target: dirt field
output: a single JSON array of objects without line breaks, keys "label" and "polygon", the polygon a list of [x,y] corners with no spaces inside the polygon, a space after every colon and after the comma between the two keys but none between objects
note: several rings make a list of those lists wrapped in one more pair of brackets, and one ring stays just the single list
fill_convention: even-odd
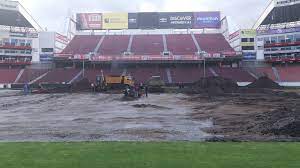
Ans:
[{"label": "dirt field", "polygon": [[0,91],[0,141],[95,141],[99,140],[104,141],[168,141],[180,140],[199,141],[206,139],[209,135],[200,130],[212,126],[212,121],[207,119],[201,120],[195,120],[190,117],[193,112],[193,108],[197,103],[186,101],[188,97],[180,94],[151,95],[148,99],[144,98],[137,101],[127,102],[121,100],[121,95],[88,94],[64,94],[42,95],[31,95],[25,96],[13,91]]},{"label": "dirt field", "polygon": [[195,112],[190,116],[194,119],[203,120],[208,118],[213,120],[214,124],[214,127],[206,129],[206,132],[216,135],[221,135],[225,137],[210,139],[213,141],[300,141],[300,98],[296,93],[292,93],[289,91],[256,90],[255,93],[243,93],[227,94],[220,96],[209,97],[207,96],[195,95],[190,98],[190,101],[200,103],[194,108]]},{"label": "dirt field", "polygon": [[207,94],[196,94],[188,96],[183,94],[170,94],[152,95],[148,98],[143,98],[136,101],[122,101],[122,95],[96,94],[85,93],[81,94],[30,95],[26,96],[14,91],[0,91],[0,141],[122,141],[175,141],[179,140],[196,141],[201,141],[205,140],[214,141],[300,141],[300,97],[295,93],[276,90],[259,90],[255,89],[254,92],[248,90],[233,94],[224,94],[212,96],[204,96]]}]

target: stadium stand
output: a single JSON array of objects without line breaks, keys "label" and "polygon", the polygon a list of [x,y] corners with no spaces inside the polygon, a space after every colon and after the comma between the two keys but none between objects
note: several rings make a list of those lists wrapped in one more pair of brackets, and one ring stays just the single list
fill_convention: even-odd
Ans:
[{"label": "stadium stand", "polygon": [[44,69],[25,69],[19,80],[18,79],[17,83],[28,83],[34,80],[44,74],[50,70]]},{"label": "stadium stand", "polygon": [[138,68],[130,68],[127,70],[127,74],[132,76],[138,83],[144,83],[148,81],[151,77],[156,76],[160,76],[161,80],[165,81],[167,84],[168,82],[167,76],[165,68],[151,67],[140,67]]},{"label": "stadium stand", "polygon": [[20,69],[0,69],[0,84],[9,84],[14,83],[14,82],[16,79],[20,71]]},{"label": "stadium stand", "polygon": [[277,67],[278,72],[281,80],[283,82],[298,82],[300,81],[300,77],[299,73],[300,71],[300,67],[298,66],[289,66],[285,67]]},{"label": "stadium stand", "polygon": [[121,55],[126,51],[127,51],[129,41],[130,37],[131,36],[125,35],[111,35],[109,36],[105,36],[104,40],[101,45],[98,51],[101,55]]},{"label": "stadium stand", "polygon": [[164,50],[163,42],[163,38],[162,35],[135,35],[133,38],[131,52],[135,54],[136,55],[160,55]]},{"label": "stadium stand", "polygon": [[46,76],[34,83],[67,83],[71,81],[81,70],[77,69],[53,69],[53,70],[49,72]]},{"label": "stadium stand", "polygon": [[218,75],[218,76],[222,76],[222,77],[231,79],[235,81],[236,82],[252,82],[256,79],[252,76],[246,71],[241,68],[213,68],[214,70]]},{"label": "stadium stand", "polygon": [[267,76],[272,79],[272,80],[277,81],[277,79],[272,69],[272,67],[258,67],[253,70],[257,73],[255,74],[260,77],[261,76]]},{"label": "stadium stand", "polygon": [[197,48],[192,38],[191,34],[174,34],[172,35],[166,35],[166,37],[168,49],[172,54],[177,55],[193,55],[197,52]]},{"label": "stadium stand", "polygon": [[[188,84],[186,83],[191,83],[195,82],[201,78],[204,77],[204,70],[203,68],[187,66],[186,67],[182,67],[170,68],[173,82],[177,84],[179,83],[183,83]],[[213,76],[213,75],[207,68],[206,73],[206,77],[208,77]]]},{"label": "stadium stand", "polygon": [[202,50],[207,52],[208,53],[226,52],[231,52],[235,51],[233,49],[222,34],[195,34],[195,37],[201,49]]},{"label": "stadium stand", "polygon": [[94,52],[94,50],[101,39],[102,36],[96,35],[78,35],[74,37],[69,44],[63,51],[62,53],[67,54],[89,54],[90,52]]}]

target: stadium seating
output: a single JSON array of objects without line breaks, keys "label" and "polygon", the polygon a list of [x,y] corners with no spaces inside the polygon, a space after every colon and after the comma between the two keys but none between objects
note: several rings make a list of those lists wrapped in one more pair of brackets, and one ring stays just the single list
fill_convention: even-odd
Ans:
[{"label": "stadium seating", "polygon": [[[184,67],[170,68],[171,72],[173,83],[192,83],[197,81],[201,78],[204,77],[204,70],[203,68],[195,67],[190,67],[186,66],[188,67]],[[206,75],[207,77],[212,76],[214,75],[207,69],[206,71]]]},{"label": "stadium seating", "polygon": [[46,76],[36,82],[37,83],[67,83],[71,81],[81,70],[79,69],[53,69],[53,70],[49,72]]},{"label": "stadium seating", "polygon": [[104,40],[101,45],[101,46],[98,51],[101,55],[121,55],[126,51],[127,51],[129,41],[130,37],[131,36],[125,35],[111,35],[109,36],[105,36]]},{"label": "stadium seating", "polygon": [[198,51],[196,46],[193,40],[191,35],[189,34],[175,34],[171,35],[167,35],[166,37],[168,49],[171,52],[175,55],[193,55]]},{"label": "stadium seating", "polygon": [[74,37],[69,44],[63,51],[62,53],[65,54],[89,54],[89,53],[94,51],[97,45],[101,39],[102,36],[94,35],[78,35]]},{"label": "stadium seating", "polygon": [[260,76],[265,76],[265,75],[267,76],[274,81],[277,81],[276,77],[272,69],[272,67],[261,67],[253,69],[255,70],[257,75]]},{"label": "stadium seating", "polygon": [[17,83],[28,83],[34,80],[44,74],[50,70],[44,69],[25,69],[22,75],[18,81]]},{"label": "stadium seating", "polygon": [[205,51],[209,53],[230,52],[232,52],[234,51],[232,47],[230,45],[226,40],[222,34],[195,34],[195,37],[201,49],[201,50]]},{"label": "stadium seating", "polygon": [[138,68],[132,68],[128,69],[127,74],[132,76],[138,83],[144,83],[148,81],[151,77],[156,76],[160,76],[162,80],[168,83],[168,81],[166,71],[164,68],[157,68],[145,67],[142,67]]},{"label": "stadium seating", "polygon": [[20,71],[20,69],[0,69],[0,84],[9,84],[14,83],[14,82],[16,79]]},{"label": "stadium seating", "polygon": [[240,68],[213,68],[216,73],[220,76],[222,77],[231,79],[236,82],[252,82],[256,79],[249,74],[249,73],[244,70]]},{"label": "stadium seating", "polygon": [[164,50],[163,40],[163,36],[161,35],[135,35],[133,38],[131,50],[131,52],[135,54],[136,55],[160,55]]},{"label": "stadium seating", "polygon": [[300,82],[300,66],[288,66],[284,67],[284,66],[282,67],[276,67],[278,71],[280,78],[282,82]]}]

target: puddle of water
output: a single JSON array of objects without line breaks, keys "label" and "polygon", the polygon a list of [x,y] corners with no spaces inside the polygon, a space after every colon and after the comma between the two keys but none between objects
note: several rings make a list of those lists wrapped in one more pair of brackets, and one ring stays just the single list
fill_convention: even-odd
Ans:
[{"label": "puddle of water", "polygon": [[[111,140],[118,141],[170,141],[179,140],[200,141],[210,136],[201,130],[212,126],[212,121],[197,121],[193,120],[189,117],[194,104],[185,100],[185,95],[177,94],[172,94],[150,95],[150,97],[128,102],[120,101],[123,95],[91,94],[65,94],[43,95],[13,96],[5,96],[6,93],[0,92],[1,97],[0,102],[0,140],[5,141],[80,141],[99,140],[107,141]],[[144,104],[153,106],[154,107],[137,108],[133,106],[138,104]]]}]

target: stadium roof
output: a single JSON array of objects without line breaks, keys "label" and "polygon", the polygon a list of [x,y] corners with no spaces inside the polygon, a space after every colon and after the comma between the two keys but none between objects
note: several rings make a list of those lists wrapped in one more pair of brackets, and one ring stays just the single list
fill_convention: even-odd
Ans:
[{"label": "stadium roof", "polygon": [[300,21],[300,0],[272,0],[261,16],[257,21],[254,26],[255,30],[256,29],[261,26],[267,25],[271,25],[287,23],[295,22]]},{"label": "stadium roof", "polygon": [[4,16],[5,17],[0,17],[0,25],[10,26],[19,27],[24,27],[33,28],[32,24],[22,15],[19,11],[7,10],[0,9],[0,16]]},{"label": "stadium roof", "polygon": [[20,3],[16,1],[4,0],[0,0],[0,25],[3,26],[17,27],[32,28],[36,30],[37,31],[39,31],[44,30],[41,27],[33,18],[27,11]]}]

